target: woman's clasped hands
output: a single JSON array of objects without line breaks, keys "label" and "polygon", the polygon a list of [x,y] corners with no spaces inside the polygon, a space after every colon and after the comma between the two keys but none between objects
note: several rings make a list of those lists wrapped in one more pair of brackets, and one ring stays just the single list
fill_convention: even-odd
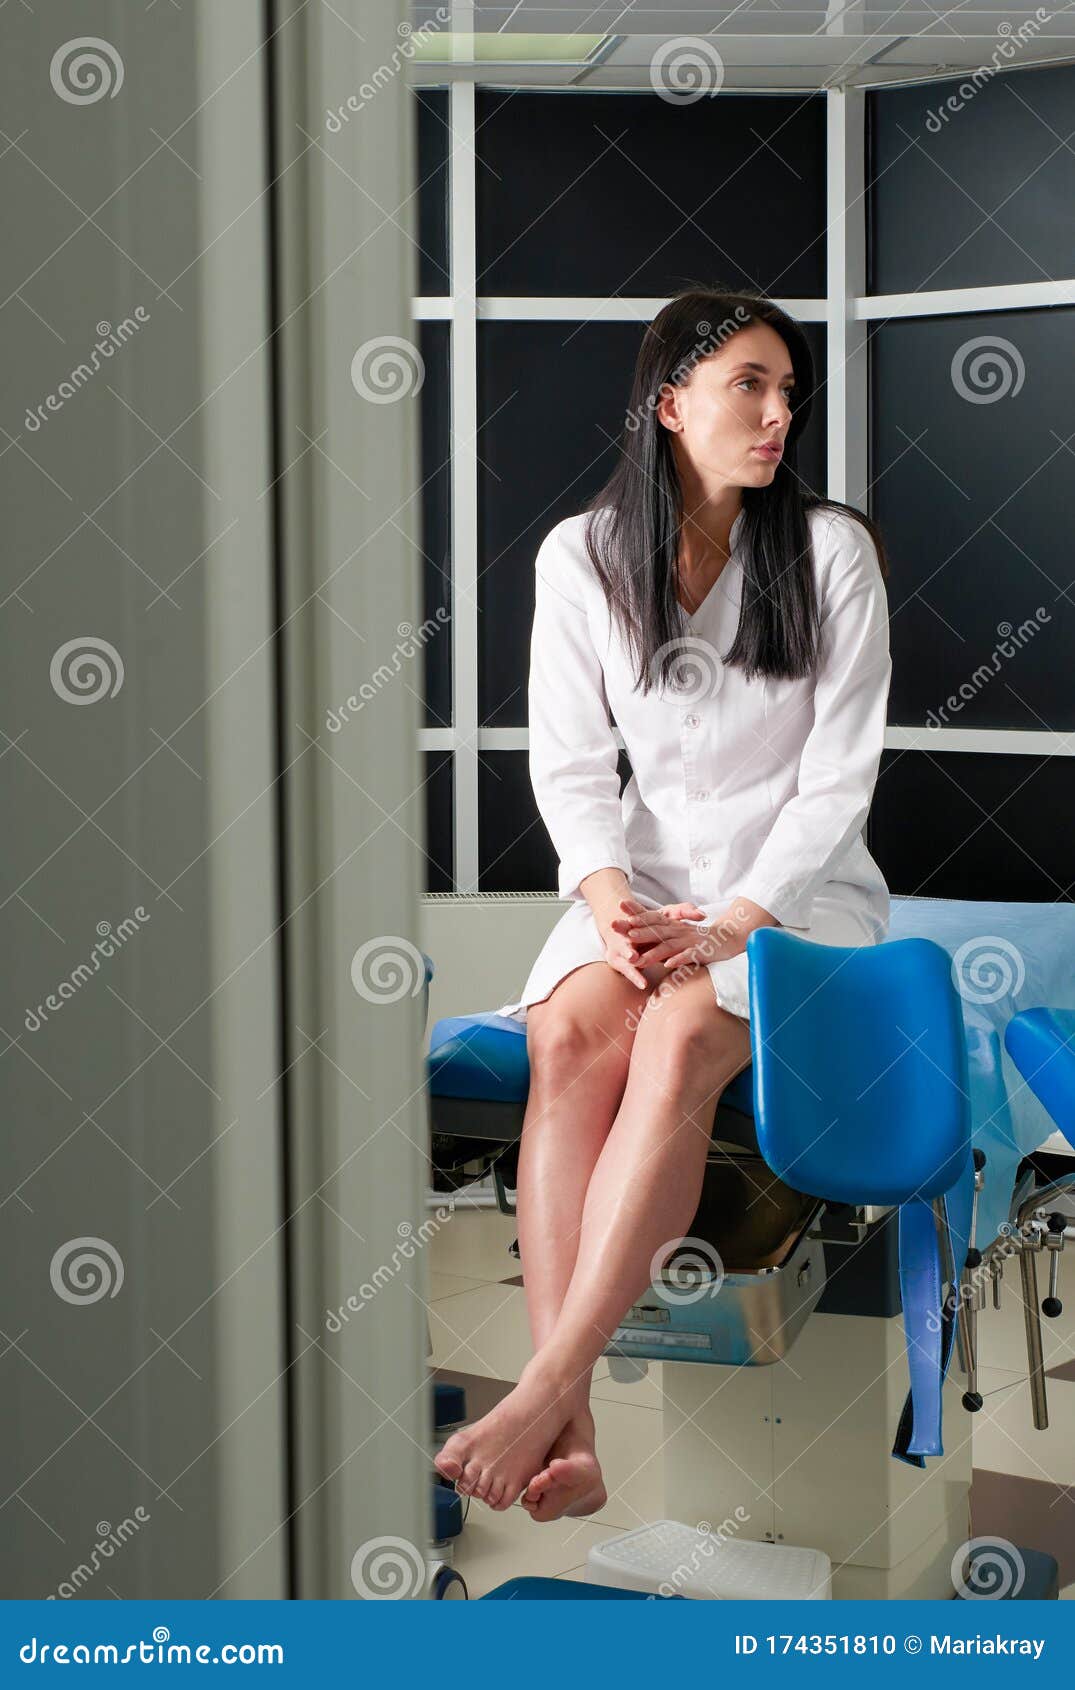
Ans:
[{"label": "woman's clasped hands", "polygon": [[700,966],[738,954],[744,949],[747,935],[754,923],[730,910],[707,922],[706,912],[693,902],[680,902],[653,908],[627,896],[618,900],[613,914],[599,925],[606,944],[606,961],[640,988],[656,984],[676,968]]}]

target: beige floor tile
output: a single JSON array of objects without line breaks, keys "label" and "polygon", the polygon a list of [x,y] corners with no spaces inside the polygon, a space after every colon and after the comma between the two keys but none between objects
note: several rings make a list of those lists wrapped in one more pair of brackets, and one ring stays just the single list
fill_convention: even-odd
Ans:
[{"label": "beige floor tile", "polygon": [[641,1380],[624,1384],[613,1380],[609,1375],[609,1362],[607,1358],[602,1358],[595,1369],[592,1396],[597,1399],[633,1407],[639,1406],[659,1411],[662,1407],[662,1363],[658,1361],[649,1361],[646,1376]]},{"label": "beige floor tile", "polygon": [[562,1580],[569,1580],[577,1582],[591,1582],[588,1566],[584,1563],[554,1576]]},{"label": "beige floor tile", "polygon": [[1020,1475],[1061,1485],[1075,1484],[1075,1384],[1047,1380],[1047,1398],[1050,1424],[1045,1430],[1036,1430],[1033,1423],[1029,1387],[1025,1379],[984,1367],[980,1372],[979,1386],[985,1400],[983,1408],[973,1419],[973,1467]]},{"label": "beige floor tile", "polygon": [[469,1278],[453,1274],[435,1271],[431,1272],[429,1292],[431,1302],[435,1302],[481,1288],[489,1282],[478,1278]]},{"label": "beige floor tile", "polygon": [[664,1459],[662,1443],[663,1416],[650,1409],[591,1398],[596,1430],[596,1445],[608,1495],[605,1507],[585,1520],[622,1530],[629,1530],[665,1517],[664,1482]]},{"label": "beige floor tile", "polygon": [[430,1272],[450,1274],[487,1281],[500,1281],[518,1275],[520,1268],[519,1260],[510,1253],[510,1245],[517,1235],[515,1217],[505,1216],[495,1209],[473,1210],[457,1209],[433,1237],[430,1244]]},{"label": "beige floor tile", "polygon": [[428,1317],[432,1347],[429,1364],[517,1382],[532,1353],[523,1289],[496,1283],[485,1283],[465,1293],[432,1303]]},{"label": "beige floor tile", "polygon": [[474,1600],[512,1577],[554,1577],[585,1562],[589,1547],[616,1534],[607,1527],[571,1520],[536,1524],[518,1504],[498,1513],[473,1500],[462,1534],[457,1542],[453,1565],[465,1579],[470,1597]]}]

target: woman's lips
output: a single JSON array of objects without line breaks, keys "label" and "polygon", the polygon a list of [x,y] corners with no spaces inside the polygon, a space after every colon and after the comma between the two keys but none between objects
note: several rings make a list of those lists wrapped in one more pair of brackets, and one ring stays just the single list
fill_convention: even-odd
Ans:
[{"label": "woman's lips", "polygon": [[782,455],[782,447],[778,445],[773,446],[766,445],[754,447],[752,450],[773,460],[778,460]]}]

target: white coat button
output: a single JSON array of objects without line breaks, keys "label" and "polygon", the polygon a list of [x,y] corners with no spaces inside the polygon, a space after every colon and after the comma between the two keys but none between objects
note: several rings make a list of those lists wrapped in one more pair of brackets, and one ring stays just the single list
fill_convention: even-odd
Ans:
[{"label": "white coat button", "polygon": [[710,796],[709,789],[699,789],[692,794],[692,798],[696,801],[704,801]]},{"label": "white coat button", "polygon": [[702,856],[696,859],[696,867],[703,870],[710,868],[710,858],[707,856]]},{"label": "white coat button", "polygon": [[696,714],[692,712],[685,715],[683,719],[686,726],[692,728],[696,728],[700,723],[700,717]]}]

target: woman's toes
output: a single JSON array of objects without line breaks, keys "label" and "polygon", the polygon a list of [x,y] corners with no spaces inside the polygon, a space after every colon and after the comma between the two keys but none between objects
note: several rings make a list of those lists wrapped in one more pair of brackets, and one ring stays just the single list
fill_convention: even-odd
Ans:
[{"label": "woman's toes", "polygon": [[519,1492],[513,1492],[507,1479],[500,1482],[496,1501],[492,1505],[499,1511],[505,1511],[517,1500]]},{"label": "woman's toes", "polygon": [[465,1488],[467,1494],[474,1495],[483,1470],[480,1461],[473,1459],[466,1463],[460,1481],[460,1485]]},{"label": "woman's toes", "polygon": [[454,1482],[458,1479],[462,1471],[462,1464],[460,1460],[448,1454],[446,1449],[439,1451],[434,1458],[434,1466],[444,1477]]},{"label": "woman's toes", "polygon": [[526,1489],[525,1500],[535,1502],[546,1492],[553,1481],[550,1469],[546,1467],[534,1475]]},{"label": "woman's toes", "polygon": [[484,1499],[488,1507],[492,1509],[498,1508],[504,1489],[504,1482],[496,1477],[489,1486]]}]

